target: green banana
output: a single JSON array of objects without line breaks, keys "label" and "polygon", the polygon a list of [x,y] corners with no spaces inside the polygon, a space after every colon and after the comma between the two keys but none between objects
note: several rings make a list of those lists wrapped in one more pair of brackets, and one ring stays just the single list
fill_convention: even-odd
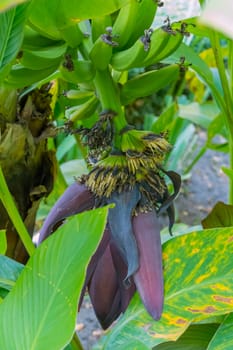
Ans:
[{"label": "green banana", "polygon": [[113,41],[112,30],[111,26],[106,28],[106,33],[102,34],[95,42],[90,52],[89,56],[94,65],[97,70],[105,70],[108,66],[110,62],[112,55],[112,47],[118,45],[117,42]]},{"label": "green banana", "polygon": [[180,45],[186,32],[183,32],[183,23],[179,24],[180,28],[175,29],[171,26],[169,18],[165,22],[167,24],[155,30],[151,36],[150,50],[145,58],[142,63],[142,66],[146,66],[157,63],[166,57],[172,54]]},{"label": "green banana", "polygon": [[78,120],[81,120],[89,118],[94,114],[98,105],[99,101],[96,96],[93,96],[86,102],[80,105],[72,107],[66,110],[65,115],[68,120],[73,123],[74,122]]},{"label": "green banana", "polygon": [[144,59],[147,55],[150,48],[150,38],[152,31],[152,30],[148,29],[150,30],[145,30],[145,35],[143,36],[135,42],[133,46],[132,46],[128,49],[113,54],[111,62],[112,67],[116,70],[121,71],[141,66]]},{"label": "green banana", "polygon": [[65,92],[64,94],[68,99],[75,100],[82,100],[86,98],[91,97],[94,95],[94,92],[89,90],[76,90],[72,89]]},{"label": "green banana", "polygon": [[117,17],[113,25],[112,29],[112,33],[113,35],[118,37],[118,48],[120,49],[124,48],[132,33],[135,25],[135,17],[137,13],[138,9],[138,1],[136,0],[132,0],[125,6],[120,9]]},{"label": "green banana", "polygon": [[22,45],[22,50],[26,49],[29,50],[35,51],[40,50],[46,50],[46,48],[53,47],[59,45],[64,45],[64,41],[60,40],[53,40],[46,37],[40,34],[29,26],[25,26],[24,33],[24,37]]},{"label": "green banana", "polygon": [[129,47],[134,44],[135,41],[142,36],[146,28],[148,28],[152,27],[153,21],[155,17],[158,5],[157,1],[151,0],[141,0],[143,1],[138,1],[137,12],[135,16],[135,22],[133,30],[130,35],[130,37],[127,43],[128,48]]},{"label": "green banana", "polygon": [[20,63],[26,68],[34,70],[39,70],[48,68],[54,65],[55,65],[59,66],[61,59],[61,57],[52,58],[48,58],[37,56],[39,55],[34,54],[34,52],[30,52],[24,51],[23,54],[22,58],[20,59]]},{"label": "green banana", "polygon": [[150,62],[154,59],[165,49],[168,42],[170,38],[171,34],[169,34],[165,29],[164,31],[163,27],[160,27],[153,31],[151,38],[150,49],[147,55],[143,61],[141,62],[141,66],[145,66],[149,65],[148,62]]},{"label": "green banana", "polygon": [[145,0],[137,1],[139,0],[134,0],[125,6],[121,8],[115,21],[113,25],[113,29],[112,34],[118,37],[118,42],[119,44],[115,51],[117,51],[131,47],[138,38],[143,35],[145,29],[150,27],[152,23],[157,9],[157,5],[154,0]]},{"label": "green banana", "polygon": [[106,29],[107,28],[112,26],[112,20],[110,15],[106,16],[93,18],[91,24],[93,25],[91,26],[92,32],[92,39],[94,43],[105,31]]},{"label": "green banana", "polygon": [[85,35],[84,34],[77,23],[68,26],[60,29],[62,36],[66,42],[70,47],[75,48],[81,43]]},{"label": "green banana", "polygon": [[178,64],[174,64],[169,66],[162,68],[158,70],[152,70],[141,74],[129,80],[122,86],[121,91],[121,96],[120,94],[122,104],[125,105],[129,104],[137,98],[142,97],[148,96],[166,86],[170,83],[176,80],[179,76],[180,72],[180,68]]},{"label": "green banana", "polygon": [[66,54],[65,59],[65,60],[59,69],[62,78],[67,81],[76,84],[90,81],[94,78],[95,74],[95,69],[91,61],[82,61],[72,60],[72,58],[70,54]]}]

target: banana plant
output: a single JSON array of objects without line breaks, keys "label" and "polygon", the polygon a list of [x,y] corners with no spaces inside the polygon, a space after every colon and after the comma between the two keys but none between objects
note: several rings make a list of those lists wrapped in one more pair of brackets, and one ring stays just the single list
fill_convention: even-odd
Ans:
[{"label": "banana plant", "polygon": [[[149,130],[140,130],[128,123],[125,111],[129,103],[152,94],[167,86],[177,87],[183,80],[188,66],[181,56],[171,64],[159,64],[171,56],[182,44],[183,38],[189,35],[189,24],[185,22],[173,23],[166,17],[161,28],[153,29],[153,20],[162,2],[158,0],[141,0],[79,1],[50,1],[43,0],[15,1],[5,0],[0,13],[1,36],[0,45],[0,76],[1,80],[0,101],[0,125],[2,133],[0,163],[2,170],[0,181],[0,195],[4,213],[0,228],[4,231],[7,243],[6,254],[19,261],[19,247],[23,247],[25,267],[3,259],[5,264],[22,273],[7,280],[6,275],[0,277],[1,297],[0,312],[0,348],[30,349],[63,348],[81,349],[81,345],[75,334],[75,319],[77,304],[81,305],[84,294],[87,288],[100,324],[106,329],[124,312],[128,322],[131,317],[129,304],[136,308],[135,315],[144,315],[129,327],[147,333],[139,342],[148,348],[181,335],[197,315],[203,317],[210,310],[217,315],[229,312],[231,304],[224,308],[220,301],[229,296],[226,291],[217,290],[221,295],[207,307],[191,293],[185,294],[186,304],[176,297],[178,285],[168,280],[182,252],[177,248],[185,245],[187,261],[190,267],[197,262],[191,242],[193,237],[199,250],[212,234],[218,243],[217,232],[205,232],[202,237],[187,236],[169,241],[162,254],[159,215],[168,212],[170,233],[174,222],[173,202],[179,191],[181,180],[177,173],[164,167],[165,159],[171,148],[167,132],[155,133]],[[60,133],[73,135],[87,163],[87,171],[72,182],[58,198],[40,229],[38,247],[34,247],[30,238],[34,231],[35,217],[41,198],[51,192],[56,174],[52,169],[59,165],[53,155]],[[214,277],[219,278],[228,266],[227,262],[221,266],[212,254],[211,260],[221,271]],[[206,272],[204,268],[194,274],[196,284],[201,283]],[[185,286],[192,289],[193,280],[187,278],[188,271],[184,266]],[[183,307],[178,317],[174,317],[176,301]],[[230,233],[224,232],[220,244],[226,243]],[[210,293],[209,285],[203,282],[201,291]],[[66,186],[60,168],[56,177]],[[169,192],[166,179],[173,183],[173,193]],[[62,225],[67,218],[77,214],[74,218]],[[150,341],[158,334],[158,342]],[[106,341],[111,347],[112,336]],[[201,261],[207,261],[206,251]],[[68,323],[63,327],[61,317]],[[138,73],[131,75],[136,68]],[[136,347],[133,340],[130,346]],[[9,229],[8,221],[13,223]],[[22,302],[17,305],[18,297]],[[31,312],[34,306],[37,312]],[[116,346],[121,346],[117,339]]]}]

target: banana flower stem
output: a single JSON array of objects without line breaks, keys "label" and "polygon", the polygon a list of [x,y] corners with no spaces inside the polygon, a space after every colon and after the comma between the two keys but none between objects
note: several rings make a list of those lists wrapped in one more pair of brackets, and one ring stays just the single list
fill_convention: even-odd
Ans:
[{"label": "banana flower stem", "polygon": [[125,118],[124,112],[120,101],[119,90],[112,77],[109,68],[105,69],[107,70],[96,71],[96,75],[94,81],[96,89],[97,95],[100,100],[103,110],[110,110],[116,113],[116,116],[113,117],[113,124],[115,129],[114,142],[114,147],[120,148],[121,142],[121,138],[119,133],[123,128],[127,126],[127,122]]}]

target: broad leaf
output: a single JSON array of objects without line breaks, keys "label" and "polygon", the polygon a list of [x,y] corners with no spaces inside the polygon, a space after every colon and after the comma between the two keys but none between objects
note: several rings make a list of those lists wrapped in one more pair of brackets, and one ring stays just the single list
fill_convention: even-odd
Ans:
[{"label": "broad leaf", "polygon": [[0,254],[4,255],[6,251],[7,247],[6,235],[6,231],[4,230],[0,230]]},{"label": "broad leaf", "polygon": [[6,256],[0,255],[0,287],[7,290],[11,290],[19,276],[22,271],[24,267],[25,266],[11,259]]},{"label": "broad leaf", "polygon": [[182,43],[176,52],[172,55],[164,60],[164,62],[168,63],[172,63],[179,62],[180,58],[181,57],[185,57],[185,59],[187,64],[191,64],[190,69],[194,70],[204,83],[210,88],[213,95],[220,109],[221,110],[225,108],[225,104],[224,100],[222,96],[222,91],[219,91],[215,85],[213,73],[209,67],[205,62],[194,50],[194,49]]},{"label": "broad leaf", "polygon": [[228,205],[222,202],[218,202],[214,207],[212,210],[204,220],[202,220],[202,226],[205,228],[229,227],[233,227],[233,205]]},{"label": "broad leaf", "polygon": [[206,350],[232,350],[233,348],[233,339],[232,335],[233,329],[233,315],[232,313],[227,316],[226,317],[223,323],[222,323],[209,344],[209,345]]},{"label": "broad leaf", "polygon": [[232,263],[233,245],[233,228],[226,228],[222,229],[213,229],[195,232],[186,235],[180,236],[170,240],[163,245],[163,255],[165,286],[165,301],[164,310],[161,320],[156,323],[145,310],[137,293],[126,312],[106,338],[104,344],[104,350],[112,349],[117,350],[124,349],[129,339],[136,338],[148,347],[152,347],[168,341],[174,341],[183,333],[192,322],[214,316],[228,313],[233,311],[232,297],[233,289],[233,267]]},{"label": "broad leaf", "polygon": [[191,325],[174,344],[174,342],[169,342],[162,344],[159,345],[153,348],[153,350],[207,350],[207,349],[209,342],[218,328],[220,324],[197,324],[195,325]]},{"label": "broad leaf", "polygon": [[27,0],[1,0],[0,7],[0,12],[2,12],[10,8],[11,7],[13,7],[20,4],[29,1]]},{"label": "broad leaf", "polygon": [[23,4],[11,9],[4,13],[0,13],[0,73],[6,73],[6,66],[11,63],[16,56],[19,50],[22,43],[23,37],[23,32],[24,24],[26,19],[26,15],[28,4]]},{"label": "broad leaf", "polygon": [[33,0],[30,9],[30,21],[35,28],[44,35],[56,39],[62,38],[61,30],[81,21],[95,17],[100,17],[114,12],[128,3],[130,0],[88,0],[88,4],[86,0],[73,1],[75,0],[60,0],[59,3],[55,0]]},{"label": "broad leaf", "polygon": [[217,115],[219,112],[219,110],[215,103],[210,103],[200,104],[196,102],[193,102],[186,105],[179,104],[179,110],[178,115],[182,118],[189,120],[193,123],[202,127],[203,128],[208,129],[208,128],[210,124]]},{"label": "broad leaf", "polygon": [[0,306],[0,328],[1,332],[0,343],[0,349],[29,350],[41,350],[48,349],[59,350],[65,347],[71,339],[75,326],[78,300],[84,280],[86,267],[99,242],[106,223],[108,208],[106,207],[89,212],[86,212],[75,217],[68,221],[68,223],[58,229],[56,233],[43,242],[35,252],[26,265],[15,286]]},{"label": "broad leaf", "polygon": [[232,25],[233,15],[233,4],[232,0],[221,0],[223,1],[216,0],[212,0],[207,2],[207,4],[200,18],[201,22],[205,23],[207,25],[226,34],[228,37],[233,38],[233,29]]}]

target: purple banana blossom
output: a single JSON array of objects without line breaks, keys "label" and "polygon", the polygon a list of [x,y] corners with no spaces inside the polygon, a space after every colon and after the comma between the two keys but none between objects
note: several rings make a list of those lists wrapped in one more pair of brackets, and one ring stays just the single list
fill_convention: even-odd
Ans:
[{"label": "purple banana blossom", "polygon": [[[136,289],[138,290],[145,307],[150,315],[157,321],[161,316],[163,305],[163,284],[162,257],[159,224],[155,211],[151,211],[147,213],[140,213],[135,217],[133,211],[139,203],[141,196],[136,186],[132,190],[120,193],[114,193],[108,201],[115,203],[115,207],[109,211],[108,223],[101,241],[88,266],[84,285],[80,300],[79,308],[87,287],[97,318],[104,329],[108,328],[127,307]],[[51,210],[41,230],[39,240],[40,243],[50,235],[58,225],[67,217],[76,214],[94,207],[95,201],[94,197],[85,185],[76,182],[76,183],[68,187],[64,194],[60,197]]]}]

